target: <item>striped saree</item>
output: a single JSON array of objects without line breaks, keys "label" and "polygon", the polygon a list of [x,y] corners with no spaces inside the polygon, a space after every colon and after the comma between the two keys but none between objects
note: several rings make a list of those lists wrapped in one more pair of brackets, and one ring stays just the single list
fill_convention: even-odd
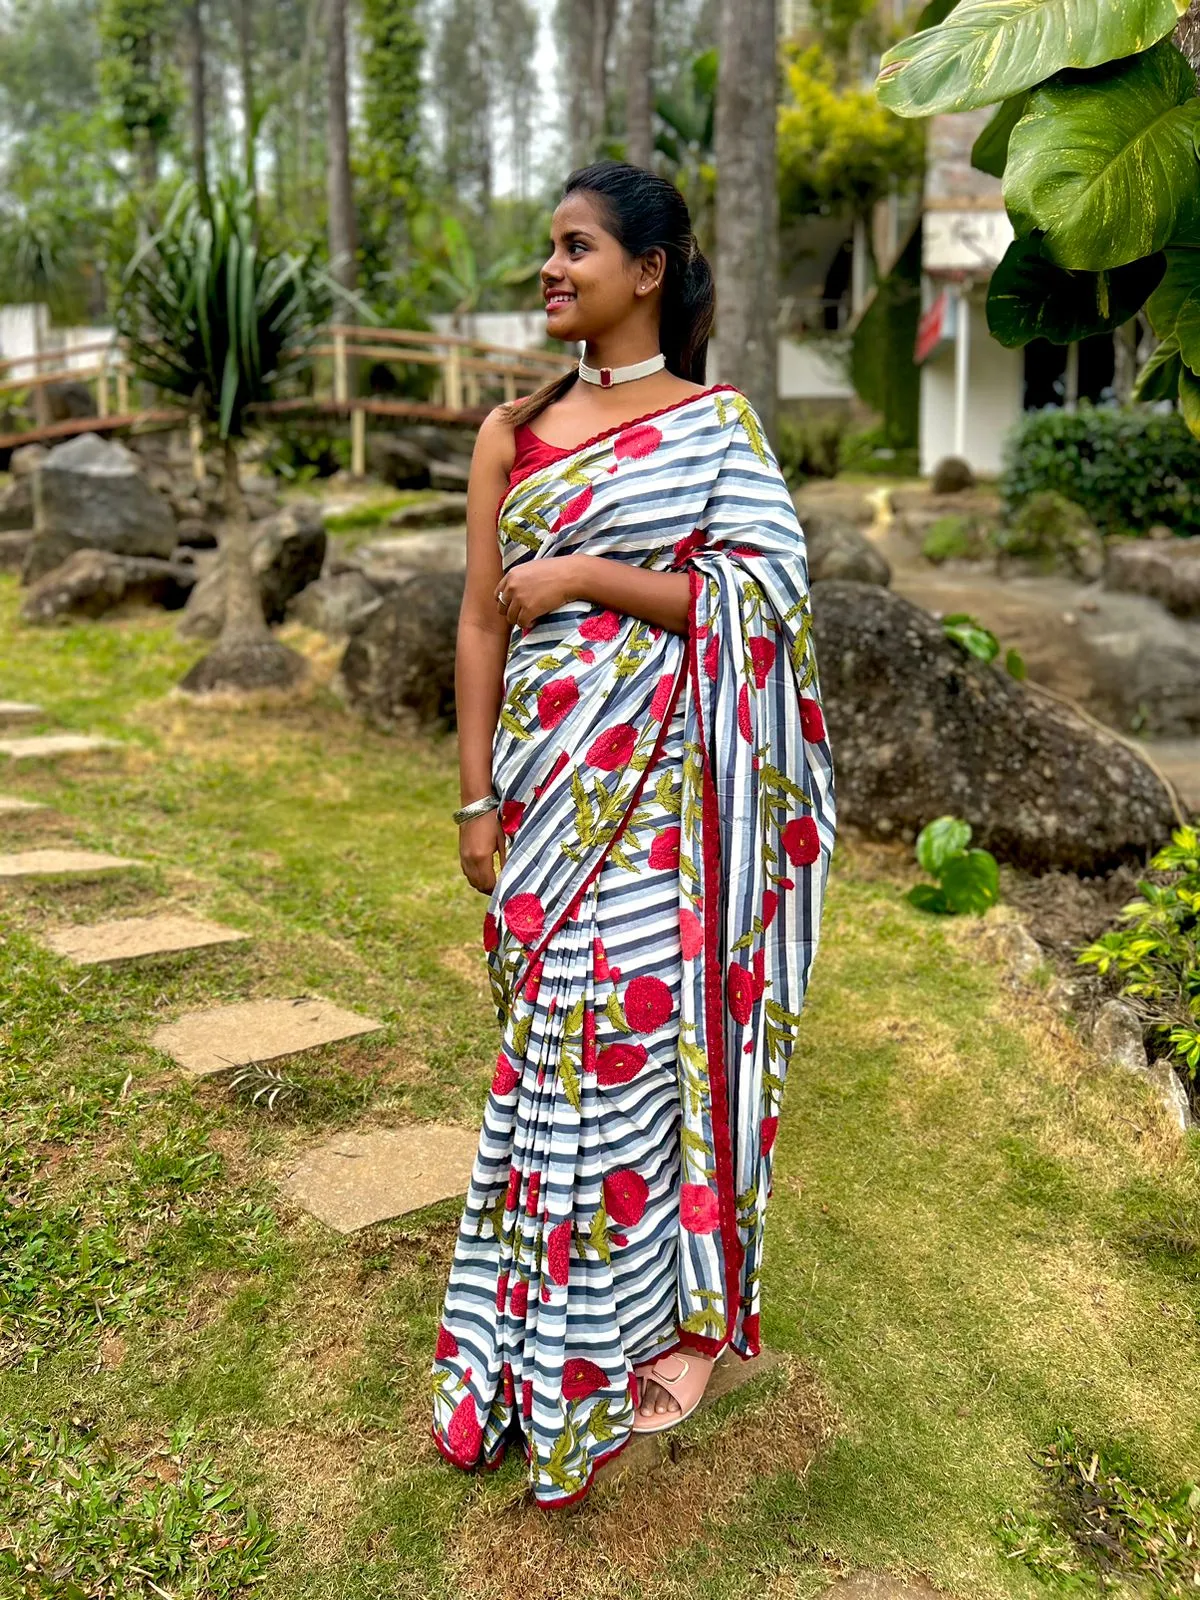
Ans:
[{"label": "striped saree", "polygon": [[563,1506],[586,1493],[596,1466],[630,1439],[637,1389],[632,1367],[682,1345],[712,1356],[728,1345],[745,1360],[758,1352],[763,1227],[780,1106],[818,936],[835,826],[835,791],[813,647],[804,537],[780,471],[750,401],[731,385],[720,385],[590,440],[510,488],[497,522],[504,567],[576,551],[690,574],[691,607],[686,637],[583,601],[567,604],[511,638],[492,771],[509,849],[485,918],[483,938],[502,1038],[446,1291],[433,1365],[433,1439],[459,1467],[498,1466],[510,1433],[520,1438],[537,1502]]}]

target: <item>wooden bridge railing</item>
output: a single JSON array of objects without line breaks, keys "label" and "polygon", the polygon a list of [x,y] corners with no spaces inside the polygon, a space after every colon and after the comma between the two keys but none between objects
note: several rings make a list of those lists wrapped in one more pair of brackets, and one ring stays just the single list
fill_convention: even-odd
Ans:
[{"label": "wooden bridge railing", "polygon": [[[314,358],[314,392],[255,407],[259,416],[310,413],[350,417],[352,471],[358,477],[365,473],[367,417],[407,417],[414,420],[479,422],[491,403],[514,400],[521,388],[533,389],[568,369],[571,359],[551,352],[517,349],[450,333],[334,324],[307,352]],[[32,396],[36,427],[0,435],[0,448],[57,440],[86,431],[113,432],[145,423],[183,420],[184,410],[129,410],[129,382],[132,371],[116,340],[0,361],[0,395],[25,392]],[[437,367],[431,401],[350,394],[351,364],[354,360]],[[50,384],[80,380],[94,385],[96,416],[51,423],[45,392]],[[16,368],[48,366],[55,361],[59,367],[20,377],[2,376]],[[82,366],[70,366],[65,359],[86,354],[97,358]]]}]

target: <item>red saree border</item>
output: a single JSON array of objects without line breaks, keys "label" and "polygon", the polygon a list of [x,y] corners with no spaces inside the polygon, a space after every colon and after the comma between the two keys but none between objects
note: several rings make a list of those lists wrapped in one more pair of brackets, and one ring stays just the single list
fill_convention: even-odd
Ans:
[{"label": "red saree border", "polygon": [[722,886],[719,828],[715,782],[708,739],[705,732],[699,676],[700,656],[696,611],[705,576],[694,567],[689,570],[690,596],[687,656],[697,713],[697,727],[704,771],[704,792],[702,798],[702,861],[704,909],[704,935],[705,1019],[720,1225],[726,1286],[726,1328],[723,1340],[681,1333],[680,1343],[695,1341],[693,1347],[710,1354],[731,1340],[740,1305],[740,1276],[744,1255],[736,1221],[736,1198],[729,1113],[720,940],[720,893]]}]

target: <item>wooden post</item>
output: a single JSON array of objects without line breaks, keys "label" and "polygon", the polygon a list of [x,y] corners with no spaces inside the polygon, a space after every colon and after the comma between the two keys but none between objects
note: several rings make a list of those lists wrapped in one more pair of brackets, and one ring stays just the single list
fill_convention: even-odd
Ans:
[{"label": "wooden post", "polygon": [[477,409],[481,404],[480,385],[480,374],[475,371],[468,371],[465,375],[466,405]]},{"label": "wooden post", "polygon": [[366,473],[366,411],[359,405],[351,413],[351,475],[361,479]]},{"label": "wooden post", "polygon": [[109,414],[109,403],[108,374],[106,365],[102,360],[96,379],[97,413],[100,418],[106,418]]},{"label": "wooden post", "polygon": [[339,332],[334,335],[334,401],[343,403],[347,400],[349,389],[345,334]]},{"label": "wooden post", "polygon": [[191,455],[193,478],[198,485],[203,483],[206,474],[203,452],[203,431],[200,419],[193,415],[189,420],[189,443]]},{"label": "wooden post", "polygon": [[511,404],[516,400],[516,381],[515,376],[511,373],[505,373],[503,378],[504,392],[504,399],[506,403]]},{"label": "wooden post", "polygon": [[450,344],[445,363],[446,405],[453,410],[461,410],[463,406],[461,358],[461,347],[456,344]]},{"label": "wooden post", "polygon": [[117,409],[121,415],[127,414],[129,410],[128,372],[123,365],[118,365],[116,375]]}]

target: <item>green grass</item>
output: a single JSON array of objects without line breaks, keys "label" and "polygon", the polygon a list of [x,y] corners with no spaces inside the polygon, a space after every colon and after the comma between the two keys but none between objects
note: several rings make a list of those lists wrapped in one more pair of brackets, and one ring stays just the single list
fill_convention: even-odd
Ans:
[{"label": "green grass", "polygon": [[[262,1597],[677,1596],[816,1595],[840,1567],[922,1572],[960,1600],[1103,1591],[1089,1568],[1047,1577],[1047,1550],[1072,1549],[1068,1522],[1048,1523],[1039,1456],[1068,1428],[1081,1453],[1137,1462],[1141,1521],[1196,1476],[1200,1450],[1198,1139],[1174,1142],[1138,1084],[1092,1067],[1070,1031],[1032,999],[1016,1001],[954,920],[925,918],[900,898],[920,874],[900,853],[838,847],[800,1051],[789,1076],[767,1232],[763,1332],[788,1369],[731,1396],[677,1436],[679,1458],[628,1492],[605,1488],[571,1517],[528,1510],[520,1455],[486,1478],[455,1473],[428,1441],[427,1374],[458,1217],[455,1201],[342,1238],[282,1199],[277,1182],[296,1155],[335,1129],[434,1118],[478,1126],[496,1041],[479,940],[483,904],[456,869],[454,742],[385,737],[349,717],[322,686],[291,707],[199,707],[169,691],[203,648],[179,643],[169,617],[139,617],[42,631],[19,626],[15,582],[0,578],[0,697],[39,700],[51,725],[121,736],[129,749],[0,771],[0,791],[48,800],[56,812],[0,821],[5,848],[60,840],[133,854],[148,865],[118,879],[8,886],[0,904],[0,1600],[57,1595],[230,1596],[251,1580]],[[148,1042],[155,1025],[199,1004],[313,991],[381,1019],[382,1033],[281,1064],[295,1091],[270,1112],[220,1079],[184,1081]],[[250,932],[248,945],[85,973],[46,953],[38,934],[57,923],[137,913],[169,902]],[[1014,1552],[1015,1532],[1036,1531],[1041,1568]],[[295,638],[328,671],[315,635]],[[104,1567],[125,1550],[121,1589]]]}]

